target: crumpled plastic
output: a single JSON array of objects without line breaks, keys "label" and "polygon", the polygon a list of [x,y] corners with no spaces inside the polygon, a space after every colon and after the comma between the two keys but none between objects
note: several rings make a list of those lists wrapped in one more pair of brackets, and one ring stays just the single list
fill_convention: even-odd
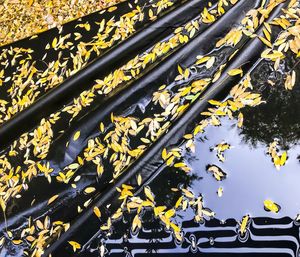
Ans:
[{"label": "crumpled plastic", "polygon": [[[299,225],[293,209],[281,198],[279,215],[264,210],[263,200],[258,203],[244,192],[258,191],[264,199],[264,185],[277,185],[284,177],[273,182],[255,175],[252,180],[267,181],[248,188],[238,188],[238,184],[226,185],[235,174],[230,169],[239,167],[238,181],[243,181],[242,164],[247,162],[252,152],[250,147],[243,151],[238,146],[264,144],[259,150],[268,163],[249,161],[251,168],[277,172],[276,168],[288,171],[299,169],[297,156],[299,137],[299,95],[297,59],[290,49],[284,57],[262,58],[269,45],[261,39],[270,36],[270,45],[287,29],[273,24],[271,33],[266,26],[284,15],[286,9],[299,8],[296,1],[212,1],[208,3],[202,0],[180,1],[139,1],[121,3],[112,9],[92,14],[64,25],[61,31],[54,29],[4,47],[0,48],[1,102],[0,138],[2,143],[1,164],[2,169],[0,202],[3,213],[1,224],[1,256],[108,256],[172,255],[213,254],[259,254],[296,254],[299,249]],[[151,206],[165,206],[171,209],[180,209],[169,225],[162,217],[165,213],[154,215],[145,207],[138,216],[144,226],[133,232],[134,213],[126,213],[126,201],[134,201],[136,197],[142,200],[148,186],[155,201],[145,194]],[[288,149],[288,160],[274,162],[276,156],[262,151],[279,138],[281,148],[277,150],[281,159],[283,150]],[[231,149],[215,153],[215,146],[223,140],[229,140],[238,151],[230,154]],[[182,189],[189,208],[174,208]],[[296,75],[295,85],[287,84],[287,73],[294,70]],[[224,178],[224,202],[219,206],[218,194]],[[134,193],[119,197],[127,186],[134,188]],[[286,243],[276,241],[276,236],[291,237]],[[241,95],[244,110],[233,103]],[[233,189],[230,199],[226,198],[226,186]],[[210,173],[212,166],[221,170],[222,174]],[[276,70],[272,58],[282,60]],[[198,219],[200,201],[204,211]],[[225,112],[221,103],[231,104]],[[282,107],[284,115],[274,110]],[[277,227],[285,227],[279,232],[273,232]],[[195,193],[192,198],[184,189]],[[218,135],[218,140],[205,142]],[[265,239],[258,239],[260,232]],[[230,167],[230,158],[235,161]],[[266,119],[274,114],[274,119]],[[205,136],[197,137],[200,132]]]}]

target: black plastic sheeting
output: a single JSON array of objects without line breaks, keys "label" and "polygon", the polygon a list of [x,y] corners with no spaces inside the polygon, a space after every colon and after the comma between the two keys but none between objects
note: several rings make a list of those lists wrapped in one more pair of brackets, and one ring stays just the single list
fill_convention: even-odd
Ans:
[{"label": "black plastic sheeting", "polygon": [[[84,257],[121,256],[299,256],[299,222],[297,218],[300,207],[298,183],[299,179],[300,96],[298,59],[291,50],[284,51],[285,57],[280,60],[279,67],[275,68],[272,58],[262,58],[262,54],[269,46],[258,37],[266,37],[266,23],[271,25],[270,42],[274,43],[293,24],[298,24],[299,6],[297,1],[204,1],[200,0],[180,1],[140,1],[119,3],[116,8],[92,14],[67,24],[60,30],[54,29],[1,48],[1,70],[5,70],[0,88],[1,108],[1,124],[0,129],[1,149],[0,202],[2,207],[0,256],[80,256]],[[118,189],[125,185],[134,186],[134,196],[144,198],[144,190],[149,186],[155,197],[155,205],[173,209],[181,194],[180,188],[186,188],[203,199],[204,206],[215,213],[214,217],[206,217],[199,222],[195,221],[195,208],[178,209],[173,221],[181,228],[182,240],[146,207],[139,216],[143,225],[137,232],[131,229],[136,212],[127,213],[124,205],[122,217],[113,220],[108,230],[99,229],[122,205]],[[219,113],[216,121],[211,121],[202,133],[193,135],[193,149],[186,146],[197,125],[208,119],[207,114],[214,107],[231,99],[234,86],[242,84],[251,77],[253,98],[244,101],[243,124],[237,127],[239,111],[231,116]],[[288,156],[277,172],[271,156],[265,152],[275,140],[280,146],[277,153],[286,151]],[[190,170],[186,172],[173,166],[163,156],[164,149],[170,150],[180,148],[180,163],[185,163]],[[256,28],[249,34],[242,32],[236,43],[215,45],[233,29],[239,30],[242,25]],[[225,161],[220,161],[213,147],[222,142],[228,143],[233,147],[224,152]],[[226,179],[219,181],[214,179],[208,168],[214,164],[226,173]],[[278,213],[265,211],[264,202],[270,198],[280,206]],[[298,10],[288,18],[290,23],[286,28],[273,22],[288,15],[286,9]],[[296,79],[292,89],[286,89],[287,74],[294,71]],[[243,233],[240,228],[244,215],[250,215]],[[244,18],[253,15],[258,17],[258,21],[243,23]],[[242,69],[242,75],[228,75],[234,69]],[[252,105],[248,103],[259,96],[262,103]],[[95,216],[95,205],[101,210],[101,218]],[[216,193],[221,186],[224,192],[221,197]],[[49,73],[42,73],[54,67],[57,60],[56,69]],[[204,56],[209,57],[207,61],[197,62]],[[152,99],[163,94],[156,102]]]}]

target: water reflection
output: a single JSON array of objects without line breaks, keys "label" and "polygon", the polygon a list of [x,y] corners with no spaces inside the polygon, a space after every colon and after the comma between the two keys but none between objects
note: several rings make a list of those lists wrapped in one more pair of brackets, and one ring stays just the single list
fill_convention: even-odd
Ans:
[{"label": "water reflection", "polygon": [[[256,92],[261,94],[266,103],[254,108],[246,108],[242,110],[244,117],[244,124],[242,128],[237,128],[237,119],[221,118],[222,126],[216,127],[209,126],[204,133],[199,135],[196,139],[196,153],[185,152],[183,157],[185,161],[192,169],[191,174],[166,166],[155,179],[149,185],[155,195],[156,204],[172,208],[180,196],[180,192],[171,189],[178,188],[189,188],[197,196],[202,195],[204,200],[204,206],[210,208],[216,213],[216,217],[203,223],[196,223],[194,219],[195,213],[193,209],[179,210],[176,214],[176,223],[181,226],[184,233],[184,240],[183,244],[177,244],[171,232],[155,217],[151,211],[143,214],[143,227],[136,235],[130,232],[132,221],[135,214],[127,215],[114,225],[115,230],[112,236],[105,241],[109,256],[170,256],[170,254],[178,256],[190,256],[201,253],[201,256],[277,256],[297,256],[299,251],[299,224],[293,220],[300,211],[300,190],[299,186],[300,176],[299,170],[300,136],[300,74],[297,69],[297,82],[292,92],[284,89],[284,75],[280,72],[274,72],[270,66],[263,63],[253,74],[252,82]],[[266,152],[269,145],[275,138],[279,139],[281,149],[287,150],[289,159],[286,164],[277,171],[270,157]],[[225,162],[221,162],[211,148],[223,141],[231,145],[230,149],[225,151]],[[228,175],[224,180],[218,181],[206,170],[207,165],[217,165]],[[277,214],[265,211],[263,203],[265,199],[270,199],[279,204],[282,208]],[[250,214],[249,224],[244,237],[239,236],[239,223],[245,214]],[[216,194],[220,185],[224,191],[221,197]],[[273,86],[268,81],[276,81]]]},{"label": "water reflection", "polygon": [[284,90],[284,79],[280,73],[270,73],[270,79],[275,80],[275,84],[272,87],[265,79],[261,82],[260,77],[257,77],[257,81],[255,81],[255,90],[261,93],[263,97],[268,103],[253,108],[246,108],[243,110],[244,118],[244,125],[240,133],[245,141],[252,144],[254,148],[259,144],[263,144],[267,145],[271,143],[274,138],[278,138],[283,149],[287,150],[299,143],[300,137],[300,72],[298,68],[296,79],[297,77],[296,85],[292,91]]},{"label": "water reflection", "polygon": [[[192,169],[192,173],[188,175],[181,171],[169,168],[165,168],[161,173],[150,185],[156,196],[157,203],[172,207],[179,196],[179,192],[173,192],[171,188],[191,188],[195,195],[203,194],[204,200],[204,205],[216,212],[216,218],[201,224],[195,223],[193,210],[181,211],[177,212],[176,221],[183,227],[185,242],[180,246],[175,244],[170,233],[159,233],[165,227],[152,216],[143,216],[144,227],[139,234],[130,240],[133,255],[137,256],[154,253],[158,256],[165,253],[186,256],[201,252],[202,256],[216,256],[213,254],[234,255],[271,256],[297,256],[299,249],[299,227],[293,220],[300,211],[300,201],[297,197],[300,193],[298,182],[300,178],[298,157],[300,152],[299,142],[300,138],[300,79],[298,78],[294,90],[289,92],[283,88],[283,77],[280,73],[270,73],[269,79],[277,78],[275,85],[271,86],[262,79],[264,68],[269,66],[264,66],[259,69],[261,73],[253,81],[256,91],[261,93],[266,103],[254,108],[243,108],[244,124],[242,128],[236,127],[236,121],[223,118],[221,127],[209,127],[204,134],[197,138],[195,153],[186,152],[184,156],[185,161]],[[289,158],[285,166],[281,167],[280,171],[276,170],[270,157],[266,153],[267,147],[275,138],[279,139],[280,147],[288,151]],[[224,181],[217,181],[205,170],[208,164],[219,165],[228,175]],[[234,147],[225,152],[226,161],[221,163],[214,152],[210,148],[223,141],[228,143]],[[245,238],[239,236],[237,223],[246,213],[252,217]],[[278,214],[271,213],[264,210],[263,203],[264,199],[272,199],[283,207]],[[111,245],[109,239],[108,244],[111,256],[115,256],[119,248]],[[218,197],[217,190],[221,185],[225,191],[222,197]],[[148,241],[139,241],[147,237]],[[156,227],[161,226],[161,230]]]},{"label": "water reflection", "polygon": [[[241,129],[236,126],[236,120],[231,121],[227,118],[222,118],[222,127],[209,127],[205,133],[198,138],[195,156],[199,158],[193,159],[189,154],[185,157],[188,163],[193,167],[193,171],[202,174],[204,178],[201,182],[194,182],[193,188],[196,192],[203,193],[204,199],[209,207],[217,213],[217,218],[224,219],[233,218],[240,220],[246,213],[252,216],[277,218],[287,216],[294,218],[300,210],[300,202],[298,197],[300,190],[298,183],[300,179],[298,155],[300,151],[300,87],[299,72],[297,72],[298,78],[296,85],[292,91],[284,90],[284,76],[276,75],[278,79],[275,85],[266,85],[266,79],[253,76],[252,82],[255,90],[261,93],[266,103],[254,108],[246,108],[242,110],[244,117],[244,124]],[[279,147],[288,151],[288,160],[285,166],[281,167],[280,171],[277,171],[270,156],[266,154],[268,146],[275,138],[279,138]],[[213,146],[223,141],[228,143],[234,147],[225,152],[226,160],[223,164],[208,150]],[[213,179],[211,175],[205,172],[205,167],[212,164],[217,165],[229,175],[224,181],[218,182]],[[279,204],[282,208],[278,214],[266,212],[262,206],[265,199],[270,199]],[[216,193],[219,186],[223,186],[224,192],[223,197],[218,197]],[[263,64],[258,71],[262,71],[258,76],[263,76],[265,67]],[[271,77],[275,74],[267,70]]]}]

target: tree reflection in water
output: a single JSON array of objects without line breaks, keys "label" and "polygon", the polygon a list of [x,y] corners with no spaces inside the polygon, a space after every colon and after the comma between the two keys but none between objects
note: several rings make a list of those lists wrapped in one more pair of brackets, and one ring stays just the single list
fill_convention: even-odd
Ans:
[{"label": "tree reflection in water", "polygon": [[[277,137],[280,141],[280,145],[284,150],[288,150],[298,143],[300,139],[300,70],[298,65],[295,70],[297,79],[295,86],[292,91],[289,91],[284,88],[284,84],[285,76],[280,72],[269,71],[273,68],[265,63],[253,74],[252,83],[256,91],[262,94],[263,99],[267,102],[254,108],[245,107],[242,111],[244,115],[244,122],[240,134],[247,143],[251,143],[255,148],[259,142],[268,146]],[[286,64],[287,68],[284,70],[292,70],[293,66]],[[273,86],[268,83],[268,79],[276,83]]]}]

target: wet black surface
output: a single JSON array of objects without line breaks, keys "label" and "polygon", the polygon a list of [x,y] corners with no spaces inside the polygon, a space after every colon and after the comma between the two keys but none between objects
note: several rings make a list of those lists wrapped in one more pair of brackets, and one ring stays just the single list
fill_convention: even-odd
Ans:
[{"label": "wet black surface", "polygon": [[[243,18],[247,10],[259,6],[260,1],[241,1],[216,23],[205,27],[188,44],[179,47],[144,70],[139,77],[123,84],[108,96],[100,96],[74,120],[70,120],[67,114],[53,127],[54,137],[48,155],[42,162],[49,162],[53,170],[50,184],[41,173],[28,182],[29,190],[24,190],[21,198],[12,198],[0,223],[1,233],[5,238],[9,238],[7,230],[12,230],[14,238],[21,238],[30,216],[36,220],[49,216],[52,221],[71,222],[71,228],[58,239],[49,243],[50,248],[44,256],[51,253],[53,257],[69,256],[92,257],[115,256],[272,256],[299,256],[299,222],[295,220],[300,211],[300,161],[300,70],[297,59],[290,54],[282,62],[279,70],[275,71],[273,62],[257,61],[264,46],[259,40],[244,37],[237,46],[214,48],[215,43]],[[84,156],[89,140],[96,138],[104,143],[106,134],[116,127],[111,121],[111,115],[126,117],[134,117],[139,120],[157,117],[164,109],[151,101],[154,93],[164,83],[172,96],[195,80],[211,77],[226,63],[229,69],[245,66],[245,73],[250,69],[254,94],[259,92],[265,102],[255,107],[246,107],[241,110],[244,116],[243,127],[238,127],[237,112],[232,120],[227,117],[220,118],[221,126],[209,126],[195,137],[195,153],[185,149],[182,136],[192,130],[206,116],[199,114],[211,107],[206,101],[212,98],[222,101],[227,99],[229,91],[241,78],[223,78],[203,91],[187,112],[173,119],[170,115],[164,119],[161,126],[171,120],[173,125],[151,141],[145,153],[137,160],[133,158],[125,169],[124,175],[112,182],[114,168],[108,157],[100,159],[106,171],[101,177],[97,176],[95,162],[86,162],[78,168],[68,183],[59,183],[56,178],[68,165],[77,160],[78,156]],[[134,214],[126,214],[120,219],[113,222],[111,235],[98,230],[120,205],[115,187],[123,183],[133,185],[137,191],[136,196],[144,197],[143,186],[148,184],[154,194],[157,206],[162,205],[172,208],[181,194],[173,189],[189,188],[196,196],[202,196],[204,206],[216,213],[213,218],[206,218],[201,222],[195,222],[195,210],[190,207],[185,210],[178,210],[172,220],[182,228],[183,241],[179,242],[171,231],[148,210],[142,210],[142,228],[134,234],[131,230]],[[182,151],[182,160],[192,169],[189,173],[167,166],[161,158],[161,150],[165,148],[180,147]],[[280,151],[287,151],[287,162],[277,170],[268,151],[269,144],[277,139]],[[0,251],[0,257],[24,256],[23,250],[29,247],[23,242],[20,246],[8,240]],[[217,57],[211,70],[193,64],[200,53]],[[293,90],[285,90],[285,73],[295,69],[297,79]],[[178,63],[184,68],[193,66],[191,75],[187,80],[173,81],[178,74]],[[213,164],[226,172],[226,178],[218,182],[206,168]],[[224,152],[225,161],[221,162],[213,148],[222,142],[228,143],[232,147]],[[267,212],[264,208],[265,199],[271,199],[281,207],[279,213]],[[136,148],[143,144],[140,136],[126,136],[131,148]],[[11,158],[13,165],[25,166],[24,155],[20,154]],[[240,233],[240,223],[245,215],[250,215],[245,234]],[[80,243],[82,248],[76,253],[72,253],[72,248],[68,243],[71,239]],[[102,213],[101,221],[93,214],[93,207],[99,203]],[[47,203],[49,198],[58,193],[58,198],[50,207]],[[87,187],[95,187],[96,191],[88,195],[83,191]],[[141,174],[144,184],[138,186],[136,180],[137,174]],[[78,141],[72,139],[76,131],[82,131]],[[99,131],[99,122],[105,123],[105,132]],[[224,192],[221,197],[216,193],[221,186]],[[236,50],[240,50],[235,58],[229,58]],[[148,133],[146,128],[140,133],[146,138]],[[162,35],[157,40],[167,40],[168,36]],[[5,148],[2,153],[7,153],[10,148]],[[187,103],[187,99],[182,99],[181,104]],[[190,111],[199,106],[196,113]],[[25,155],[26,148],[19,151]],[[179,129],[175,124],[183,124]],[[85,206],[88,200],[93,203]]]},{"label": "wet black surface", "polygon": [[[102,245],[109,256],[235,256],[298,256],[299,246],[299,223],[294,220],[299,212],[299,185],[300,173],[298,156],[300,151],[299,144],[299,132],[300,118],[298,105],[300,94],[299,79],[291,92],[284,91],[282,78],[277,80],[275,85],[271,87],[265,83],[265,77],[261,76],[255,80],[255,75],[263,73],[266,63],[262,63],[253,72],[252,83],[255,91],[261,93],[266,102],[256,107],[247,107],[241,111],[244,113],[244,125],[241,129],[237,127],[237,119],[221,118],[222,125],[217,127],[208,127],[205,132],[196,138],[196,153],[185,151],[183,158],[192,169],[191,173],[186,174],[182,171],[171,168],[158,169],[159,174],[149,184],[154,194],[157,205],[165,205],[171,208],[177,200],[180,194],[172,192],[172,188],[189,188],[197,195],[202,195],[204,199],[204,204],[216,213],[215,218],[200,224],[194,222],[194,210],[178,211],[175,221],[182,226],[185,240],[183,244],[176,244],[171,232],[165,230],[164,226],[149,214],[145,213],[143,217],[143,228],[137,235],[131,233],[131,225],[130,218],[126,217],[113,225],[113,235],[108,238],[101,236],[90,245],[89,250],[84,251],[80,256],[99,256],[98,247]],[[282,150],[288,150],[288,162],[278,171],[275,167],[271,158],[267,153],[268,146],[275,138],[279,139]],[[217,165],[228,174],[226,179],[218,182],[205,170],[208,164]],[[221,163],[211,148],[224,141],[230,144],[232,148],[225,152],[225,162]],[[264,199],[271,199],[281,206],[279,213],[265,212],[263,205]],[[245,235],[241,236],[238,230],[238,224],[247,213],[251,218]],[[216,192],[221,185],[224,194],[220,198]],[[272,124],[277,124],[275,129]]]}]

